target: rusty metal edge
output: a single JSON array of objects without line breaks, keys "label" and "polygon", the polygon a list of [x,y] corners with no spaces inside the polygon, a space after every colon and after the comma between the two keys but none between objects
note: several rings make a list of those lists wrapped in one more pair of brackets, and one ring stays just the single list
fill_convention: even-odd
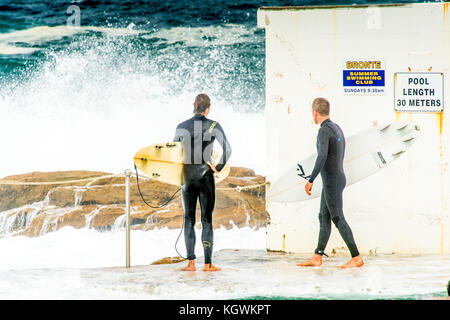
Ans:
[{"label": "rusty metal edge", "polygon": [[[275,11],[286,10],[297,10],[320,9],[333,9],[356,8],[379,7],[394,7],[407,6],[415,4],[427,4],[430,2],[423,2],[419,3],[403,3],[381,4],[365,4],[343,5],[339,5],[305,6],[279,6],[269,7],[267,6],[259,7],[258,10],[266,11],[271,10]],[[435,4],[450,3],[450,1],[444,1]]]}]

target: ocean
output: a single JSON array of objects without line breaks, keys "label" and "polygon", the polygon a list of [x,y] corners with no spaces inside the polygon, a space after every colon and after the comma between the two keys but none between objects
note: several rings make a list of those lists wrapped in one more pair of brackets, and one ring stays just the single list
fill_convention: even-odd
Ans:
[{"label": "ocean", "polygon": [[[233,148],[231,165],[248,167],[263,175],[266,166],[264,117],[265,95],[265,32],[255,26],[257,7],[267,6],[386,3],[391,1],[214,1],[209,0],[171,1],[65,1],[17,0],[0,2],[0,177],[36,171],[87,170],[121,173],[126,169],[131,169],[133,152],[147,145],[172,140],[176,124],[192,116],[192,104],[196,95],[203,92],[211,96],[212,108],[209,117],[220,122]],[[0,298],[113,298],[176,299],[179,287],[192,285],[188,277],[163,283],[153,283],[145,277],[152,269],[136,269],[134,275],[108,268],[124,265],[124,230],[104,232],[66,227],[57,232],[34,238],[21,237],[5,237],[0,239]],[[330,281],[337,271],[308,271],[307,279],[321,279],[318,284],[293,285],[297,278],[293,257],[276,259],[265,252],[265,230],[236,229],[216,231],[219,261],[225,265],[224,275],[213,275],[225,286],[218,289],[207,287],[190,298],[211,298],[211,292],[216,292],[219,298],[275,297],[332,299],[336,298],[365,299],[398,297],[415,299],[444,294],[439,284],[450,275],[436,266],[437,273],[431,276],[427,285],[419,286],[420,276],[411,266],[411,278],[401,277],[403,268],[407,263],[381,258],[364,271],[342,274]],[[132,265],[146,265],[159,258],[176,255],[173,246],[179,230],[164,230],[132,231]],[[244,271],[244,266],[227,264],[227,250],[245,250],[234,254],[237,261],[250,257],[252,271]],[[342,289],[349,277],[359,279],[352,289]],[[393,276],[383,275],[385,262],[391,266]],[[162,272],[169,278],[176,267],[172,265]],[[276,270],[287,271],[277,283]],[[439,264],[447,262],[436,255],[432,260]],[[197,281],[209,282],[204,275],[199,275]],[[273,272],[273,278],[267,277],[265,267]],[[418,269],[426,263],[418,258]],[[398,3],[424,1],[392,1]]]},{"label": "ocean", "polygon": [[132,166],[131,158],[135,151],[146,145],[171,140],[177,123],[191,116],[193,100],[198,93],[205,92],[211,97],[212,106],[210,117],[222,124],[233,148],[232,165],[249,167],[264,175],[265,143],[264,119],[265,91],[265,31],[256,27],[257,7],[264,6],[341,4],[367,3],[363,1],[171,1],[22,1],[0,1],[0,149],[2,153],[0,177],[34,171],[79,170],[95,170],[119,173]]}]

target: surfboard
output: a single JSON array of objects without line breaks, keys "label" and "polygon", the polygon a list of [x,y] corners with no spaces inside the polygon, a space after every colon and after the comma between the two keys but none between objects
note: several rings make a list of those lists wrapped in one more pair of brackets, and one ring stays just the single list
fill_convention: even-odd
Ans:
[{"label": "surfboard", "polygon": [[[137,168],[152,179],[178,186],[182,186],[184,183],[182,174],[183,164],[183,148],[181,142],[166,142],[148,146],[141,149],[134,154],[134,162]],[[215,182],[218,183],[226,178],[230,172],[230,166],[228,162],[219,173],[214,174]],[[212,160],[213,164],[218,164],[220,160],[222,153],[216,149],[214,149],[212,155]]]},{"label": "surfboard", "polygon": [[[390,163],[396,160],[410,148],[420,135],[420,128],[415,122],[407,121],[400,121],[398,122],[380,124],[346,138],[346,148],[344,158],[344,170],[348,186],[357,182],[371,175],[387,166]],[[307,195],[304,188],[308,178],[314,167],[317,156],[316,152],[289,167],[277,180],[268,187],[267,194],[267,200],[275,202],[297,202],[312,199],[320,196],[322,189],[322,181],[319,173],[315,180],[311,192],[311,197]]]}]

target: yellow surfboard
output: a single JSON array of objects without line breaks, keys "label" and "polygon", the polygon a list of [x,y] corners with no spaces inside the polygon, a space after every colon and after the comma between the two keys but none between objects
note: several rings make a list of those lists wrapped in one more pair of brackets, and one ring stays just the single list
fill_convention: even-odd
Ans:
[{"label": "yellow surfboard", "polygon": [[[184,183],[182,174],[183,164],[183,150],[181,142],[167,142],[148,146],[139,150],[134,156],[134,162],[139,170],[141,171],[152,179],[178,186],[182,186]],[[230,165],[227,163],[220,172],[214,175],[216,184],[218,183],[226,178],[230,171]],[[221,152],[213,149],[212,158],[212,162],[217,165],[221,157]]]}]

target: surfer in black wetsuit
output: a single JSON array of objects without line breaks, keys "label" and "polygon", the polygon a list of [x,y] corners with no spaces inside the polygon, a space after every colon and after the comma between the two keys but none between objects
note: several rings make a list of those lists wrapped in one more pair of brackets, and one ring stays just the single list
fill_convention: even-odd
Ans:
[{"label": "surfer in black wetsuit", "polygon": [[[206,118],[210,110],[210,98],[205,94],[199,94],[196,98],[194,104],[194,116],[178,125],[176,131],[174,141],[181,141],[183,146],[183,153],[184,161],[183,172],[184,184],[182,188],[182,197],[184,212],[184,234],[187,251],[188,264],[182,271],[195,271],[195,227],[197,199],[200,203],[202,228],[202,242],[204,250],[204,271],[219,271],[220,269],[212,264],[213,240],[213,231],[212,216],[215,204],[215,187],[214,174],[222,170],[231,155],[231,147],[221,126],[218,122]],[[214,141],[218,142],[223,150],[222,156],[218,164],[212,164],[211,158]]]},{"label": "surfer in black wetsuit", "polygon": [[310,195],[314,180],[320,172],[323,186],[322,190],[319,216],[320,226],[318,245],[315,251],[315,255],[308,261],[298,264],[298,266],[320,266],[322,263],[322,256],[330,236],[331,230],[331,222],[334,223],[343,239],[350,251],[352,259],[340,268],[359,267],[364,264],[359,253],[350,228],[344,217],[343,208],[342,194],[346,184],[346,179],[343,168],[343,162],[345,150],[345,137],[340,127],[329,119],[329,102],[323,98],[318,98],[313,101],[312,108],[313,117],[316,124],[320,124],[317,140],[317,150],[318,154],[314,168],[305,187],[306,194]]}]

